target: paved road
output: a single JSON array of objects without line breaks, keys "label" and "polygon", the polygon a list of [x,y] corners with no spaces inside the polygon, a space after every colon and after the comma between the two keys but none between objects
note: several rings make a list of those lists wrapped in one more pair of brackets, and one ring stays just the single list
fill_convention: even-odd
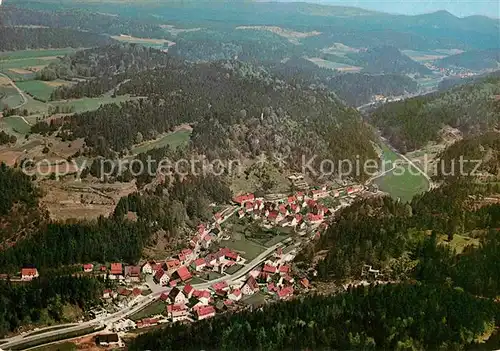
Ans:
[{"label": "paved road", "polygon": [[19,105],[13,107],[9,106],[9,108],[16,109],[20,108],[25,105],[28,101],[23,91],[19,88],[17,86],[8,76],[2,73],[0,73],[0,77],[1,76],[9,80],[12,87],[16,89],[21,96],[24,102]]},{"label": "paved road", "polygon": [[[0,350],[8,350],[13,347],[21,345],[25,343],[39,340],[57,335],[80,331],[90,327],[96,327],[110,325],[120,320],[136,313],[160,297],[162,293],[170,291],[169,287],[150,295],[145,297],[139,302],[133,306],[127,307],[113,314],[103,317],[97,318],[93,320],[78,324],[78,325],[34,335],[21,335],[8,339],[8,342],[0,345]],[[225,276],[208,282],[192,285],[196,289],[206,289],[215,283],[222,281],[226,281],[230,284],[235,281],[241,278],[249,272],[255,267],[259,265],[267,259],[279,247],[284,245],[282,243],[278,243],[263,252],[251,261],[246,264],[239,271],[229,276]]]}]

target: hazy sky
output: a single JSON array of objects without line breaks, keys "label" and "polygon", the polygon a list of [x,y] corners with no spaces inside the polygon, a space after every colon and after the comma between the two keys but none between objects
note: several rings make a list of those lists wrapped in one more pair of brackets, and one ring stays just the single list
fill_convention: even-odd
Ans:
[{"label": "hazy sky", "polygon": [[304,1],[338,5],[347,5],[385,12],[408,14],[418,14],[440,10],[446,10],[455,15],[460,17],[478,14],[500,19],[500,0],[409,0],[353,0],[306,0]]}]

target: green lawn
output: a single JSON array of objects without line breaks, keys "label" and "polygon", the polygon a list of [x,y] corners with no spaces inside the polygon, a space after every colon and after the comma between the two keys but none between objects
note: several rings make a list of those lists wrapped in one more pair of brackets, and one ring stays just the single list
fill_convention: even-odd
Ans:
[{"label": "green lawn", "polygon": [[31,128],[21,117],[15,116],[9,116],[11,117],[6,117],[2,119],[2,121],[7,127],[9,129],[17,133],[22,135],[27,134],[29,133]]},{"label": "green lawn", "polygon": [[138,320],[149,317],[165,313],[166,305],[163,301],[156,301],[154,302],[135,314],[130,317],[130,319],[135,321]]},{"label": "green lawn", "polygon": [[[392,197],[396,199],[398,198],[404,202],[410,201],[414,196],[428,190],[429,186],[427,179],[414,168],[406,163],[400,163],[393,171],[388,173],[381,177],[374,180],[374,183],[377,184],[380,190],[389,193]],[[398,155],[385,144],[381,146],[382,150],[382,160],[385,164],[385,169],[390,169],[396,160],[400,159]]]},{"label": "green lawn", "polygon": [[253,305],[254,307],[258,307],[264,304],[265,304],[266,300],[265,295],[261,292],[259,292],[252,295],[247,298],[242,299],[242,302],[248,305]]},{"label": "green lawn", "polygon": [[187,130],[180,130],[175,132],[170,133],[154,141],[150,141],[143,144],[132,149],[131,151],[133,154],[137,154],[144,153],[153,149],[157,148],[161,148],[169,145],[171,149],[175,149],[179,146],[184,146],[188,144],[191,132]]},{"label": "green lawn", "polygon": [[33,80],[28,81],[24,81],[18,82],[16,84],[20,89],[33,96],[46,101],[50,100],[51,93],[55,90],[56,86],[50,86],[43,81]]},{"label": "green lawn", "polygon": [[265,248],[255,242],[248,240],[242,235],[237,239],[232,239],[225,241],[221,241],[221,247],[227,247],[231,249],[239,252],[248,260],[252,260],[265,250]]},{"label": "green lawn", "polygon": [[23,98],[15,88],[9,85],[1,85],[0,88],[0,110],[6,107],[7,106],[11,108],[15,107],[23,103]]},{"label": "green lawn", "polygon": [[476,238],[471,238],[466,236],[455,234],[451,242],[448,241],[447,235],[438,235],[438,243],[448,246],[452,249],[458,254],[462,253],[465,248],[470,245],[476,247],[480,247],[480,240]]}]

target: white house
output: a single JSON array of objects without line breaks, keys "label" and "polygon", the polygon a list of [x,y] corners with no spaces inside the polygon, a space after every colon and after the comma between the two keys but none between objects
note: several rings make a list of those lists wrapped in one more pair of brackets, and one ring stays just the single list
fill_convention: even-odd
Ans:
[{"label": "white house", "polygon": [[180,305],[180,304],[184,304],[188,302],[188,300],[182,291],[180,290],[176,287],[174,287],[170,292],[168,296],[169,298],[170,303]]}]

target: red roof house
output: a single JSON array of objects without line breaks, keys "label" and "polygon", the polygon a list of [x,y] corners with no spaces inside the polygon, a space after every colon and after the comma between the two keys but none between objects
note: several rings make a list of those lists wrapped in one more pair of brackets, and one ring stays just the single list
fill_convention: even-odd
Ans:
[{"label": "red roof house", "polygon": [[84,264],[83,267],[84,272],[91,272],[93,269],[93,264]]},{"label": "red roof house", "polygon": [[186,281],[192,278],[192,274],[189,271],[187,267],[183,266],[179,268],[176,273],[177,273],[179,277],[182,281]]},{"label": "red roof house", "polygon": [[24,280],[31,280],[40,276],[36,268],[22,268],[21,271],[21,279]]},{"label": "red roof house", "polygon": [[121,275],[123,274],[123,270],[122,263],[111,263],[111,274],[116,275]]},{"label": "red roof house", "polygon": [[214,306],[208,305],[210,306],[201,306],[201,307],[197,309],[196,313],[197,315],[197,319],[200,320],[208,318],[215,316],[216,312]]}]

